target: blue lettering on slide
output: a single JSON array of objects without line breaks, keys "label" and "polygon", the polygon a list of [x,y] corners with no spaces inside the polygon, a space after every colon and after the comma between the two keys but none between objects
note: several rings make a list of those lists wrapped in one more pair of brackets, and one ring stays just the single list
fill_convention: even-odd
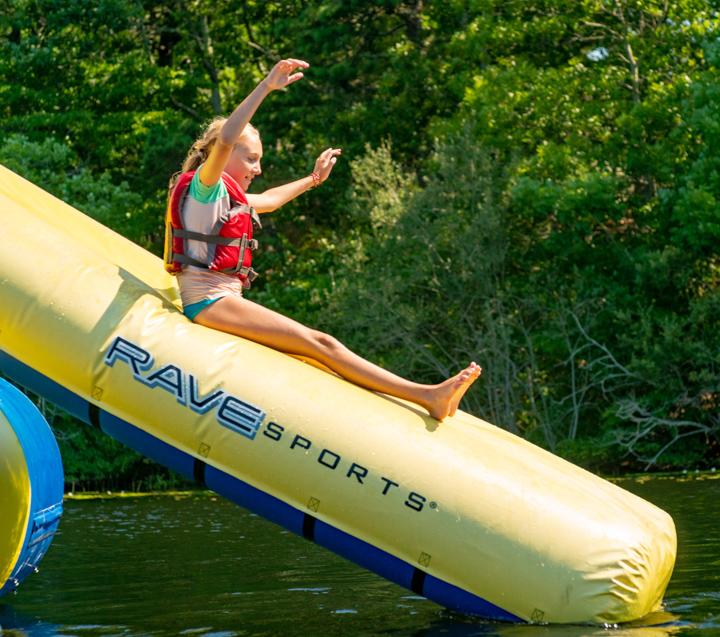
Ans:
[{"label": "blue lettering on slide", "polygon": [[177,402],[182,405],[186,405],[185,390],[185,383],[182,369],[172,363],[168,363],[147,376],[141,382],[152,388],[160,386],[176,396]]},{"label": "blue lettering on slide", "polygon": [[187,372],[188,386],[188,395],[189,407],[195,412],[199,414],[206,413],[218,405],[222,400],[225,394],[223,390],[216,389],[205,397],[200,397],[199,392],[199,386],[197,378],[194,374]]},{"label": "blue lettering on slide", "polygon": [[257,432],[258,428],[264,417],[264,411],[231,395],[227,394],[217,412],[217,418],[219,423],[252,439],[254,438]]},{"label": "blue lettering on slide", "polygon": [[144,383],[143,372],[149,371],[154,366],[154,359],[151,353],[146,350],[123,338],[118,336],[114,340],[105,356],[104,360],[105,364],[111,367],[114,365],[115,360],[120,360],[125,362],[129,365],[134,378]]},{"label": "blue lettering on slide", "polygon": [[328,475],[342,479],[343,475],[351,480],[353,485],[361,485],[357,488],[373,490],[404,507],[415,512],[439,509],[436,501],[430,501],[424,496],[386,477],[375,474],[369,469],[349,460],[345,459],[339,454],[329,449],[314,445],[311,440],[298,434],[294,435],[277,423],[270,421],[265,424],[262,435],[275,442],[284,442],[283,447],[294,454],[299,454],[298,450],[305,450],[301,455],[316,460],[318,464],[336,473]]},{"label": "blue lettering on slide", "polygon": [[216,389],[204,396],[200,396],[197,376],[172,363],[168,363],[151,372],[155,362],[152,353],[121,336],[116,336],[105,355],[104,363],[112,368],[116,361],[122,361],[128,365],[135,380],[150,388],[160,387],[175,396],[178,403],[189,408],[197,414],[204,414],[217,407],[216,418],[220,424],[252,440],[256,434],[265,417],[264,410],[220,389]]},{"label": "blue lettering on slide", "polygon": [[[221,389],[217,388],[202,396],[197,377],[174,363],[167,363],[154,370],[155,362],[152,353],[123,337],[117,335],[104,355],[104,363],[112,368],[118,360],[127,364],[134,379],[145,387],[152,388],[160,387],[172,395],[179,404],[198,414],[205,414],[215,409],[215,416],[221,425],[253,441],[267,415],[264,410]],[[339,479],[348,478],[361,489],[376,489],[384,496],[394,499],[398,497],[398,505],[415,512],[437,510],[439,505],[407,487],[384,476],[374,475],[369,469],[349,459],[345,460],[332,450],[316,445],[309,439],[298,434],[293,434],[275,422],[266,422],[262,434],[271,441],[280,442],[292,453],[313,457],[317,463],[334,473]]]}]

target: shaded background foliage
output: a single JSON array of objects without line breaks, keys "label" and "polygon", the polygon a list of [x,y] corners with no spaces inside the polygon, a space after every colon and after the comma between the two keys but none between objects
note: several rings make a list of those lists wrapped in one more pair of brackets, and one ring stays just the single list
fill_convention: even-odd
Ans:
[{"label": "shaded background foliage", "polygon": [[[318,153],[328,145],[344,149],[332,179],[273,214],[264,229],[258,261],[264,275],[253,290],[255,300],[336,335],[363,355],[415,380],[434,382],[475,358],[484,366],[483,376],[464,399],[463,408],[592,469],[608,472],[718,466],[719,312],[720,51],[716,0],[537,0],[359,0],[281,1],[5,0],[0,5],[0,157],[2,163],[159,255],[166,184],[207,120],[232,109],[282,56],[296,56],[313,64],[303,81],[268,98],[254,119],[265,141],[264,175],[253,188],[261,189],[308,174]],[[54,418],[71,480],[82,486],[164,483],[174,478],[129,452],[108,448],[62,415]]]}]

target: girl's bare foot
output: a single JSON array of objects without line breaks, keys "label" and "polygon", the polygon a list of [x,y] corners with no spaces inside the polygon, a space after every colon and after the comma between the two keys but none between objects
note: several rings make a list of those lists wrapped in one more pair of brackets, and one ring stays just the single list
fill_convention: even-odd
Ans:
[{"label": "girl's bare foot", "polygon": [[455,376],[436,386],[431,390],[431,396],[426,406],[428,411],[432,417],[440,421],[449,416],[452,417],[456,412],[461,399],[469,387],[479,376],[482,370],[480,366],[474,362],[465,369]]}]

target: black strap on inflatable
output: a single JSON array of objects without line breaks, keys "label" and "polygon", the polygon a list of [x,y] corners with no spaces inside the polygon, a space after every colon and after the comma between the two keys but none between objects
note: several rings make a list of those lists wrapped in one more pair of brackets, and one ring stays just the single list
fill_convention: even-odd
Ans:
[{"label": "black strap on inflatable", "polygon": [[203,488],[207,487],[205,479],[206,463],[198,458],[195,458],[194,463],[193,472],[193,476],[196,482]]},{"label": "black strap on inflatable", "polygon": [[316,520],[317,519],[308,514],[304,514],[302,532],[304,538],[314,542],[314,531]]},{"label": "black strap on inflatable", "polygon": [[411,590],[418,595],[423,596],[423,591],[426,573],[418,568],[415,568],[412,578],[411,585]]},{"label": "black strap on inflatable", "polygon": [[94,427],[100,428],[100,408],[96,405],[92,403],[89,403],[88,415],[89,419],[89,424]]}]

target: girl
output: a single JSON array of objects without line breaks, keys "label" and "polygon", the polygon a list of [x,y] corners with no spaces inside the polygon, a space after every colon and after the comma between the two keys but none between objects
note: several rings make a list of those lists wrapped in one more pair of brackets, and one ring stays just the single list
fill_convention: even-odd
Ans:
[{"label": "girl", "polygon": [[[196,323],[242,337],[286,353],[315,359],[346,379],[368,389],[410,401],[426,409],[432,417],[441,420],[454,414],[463,395],[482,371],[474,362],[458,374],[436,385],[423,385],[406,380],[375,365],[352,352],[334,338],[243,298],[242,290],[254,276],[249,264],[252,229],[249,220],[252,206],[257,213],[271,212],[328,178],[342,150],[328,148],[317,159],[313,173],[305,178],[271,189],[261,194],[245,194],[254,177],[261,173],[262,146],[258,132],[249,122],[259,105],[270,92],[286,87],[303,77],[303,72],[293,70],[309,68],[305,61],[287,59],[280,62],[227,119],[216,119],[194,146],[183,166],[182,175],[171,184],[169,214],[170,232],[166,246],[166,265],[177,275],[185,314]],[[225,268],[229,242],[234,251],[236,264],[229,274]],[[221,240],[206,235],[224,236]]]}]

